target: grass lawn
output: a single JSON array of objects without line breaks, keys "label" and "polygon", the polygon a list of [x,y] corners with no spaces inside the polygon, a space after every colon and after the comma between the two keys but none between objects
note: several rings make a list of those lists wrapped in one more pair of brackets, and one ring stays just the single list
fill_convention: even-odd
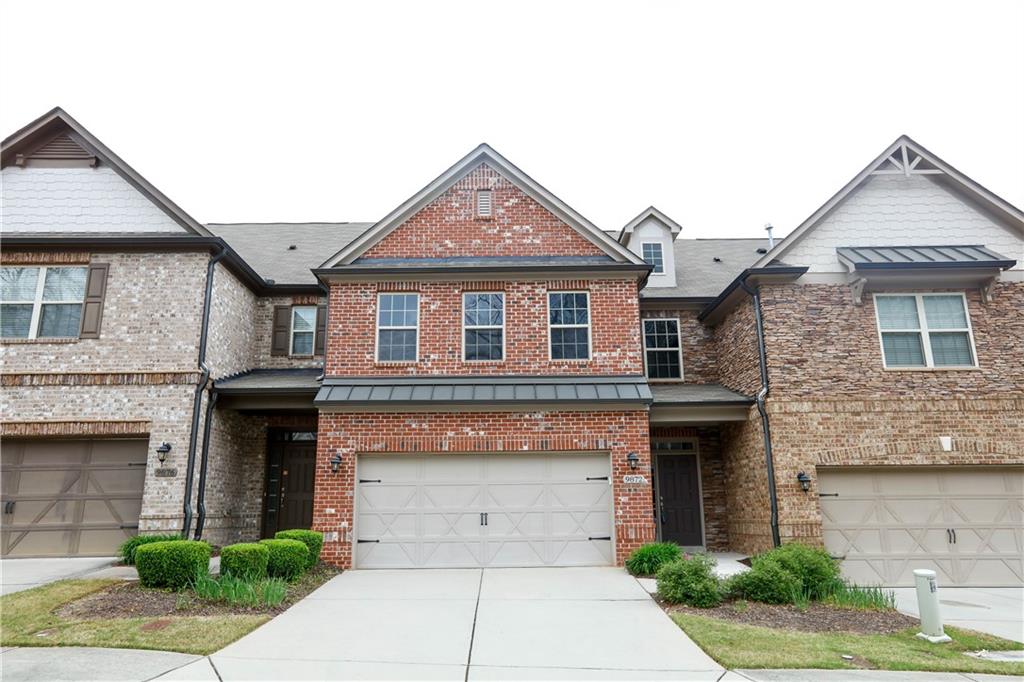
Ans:
[{"label": "grass lawn", "polygon": [[[982,650],[1024,649],[1024,645],[989,635],[947,627],[946,632],[954,641],[950,643],[934,645],[916,637],[916,629],[891,634],[815,633],[762,627],[729,622],[719,619],[685,613],[674,613],[670,616],[699,646],[724,667],[732,669],[797,668],[846,669],[871,666],[885,670],[909,670],[939,672],[969,672],[1024,675],[1024,664],[986,661],[965,656],[962,652]],[[851,664],[841,658],[845,654],[856,656],[856,661]]]},{"label": "grass lawn", "polygon": [[118,582],[110,580],[65,580],[5,596],[0,599],[0,646],[75,646],[150,649],[205,655],[212,653],[243,636],[268,620],[267,615],[175,616],[70,620],[59,617],[52,612],[62,605]]}]

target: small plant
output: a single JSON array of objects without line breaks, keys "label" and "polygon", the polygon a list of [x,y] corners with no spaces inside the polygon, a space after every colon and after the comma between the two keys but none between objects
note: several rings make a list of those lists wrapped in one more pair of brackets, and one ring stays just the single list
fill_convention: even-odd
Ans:
[{"label": "small plant", "polygon": [[307,568],[311,568],[316,565],[319,560],[323,544],[323,533],[310,530],[296,529],[294,530],[287,530],[275,532],[275,539],[285,539],[298,540],[307,546],[309,553]]},{"label": "small plant", "polygon": [[143,587],[163,587],[177,590],[194,583],[199,577],[208,573],[211,548],[206,542],[183,540],[175,540],[145,544],[135,550],[135,559],[140,581]]},{"label": "small plant", "polygon": [[182,539],[180,535],[176,534],[148,534],[144,535],[140,534],[132,537],[120,545],[119,554],[124,564],[129,565],[135,565],[135,552],[137,548],[145,544],[178,540]]},{"label": "small plant", "polygon": [[727,589],[729,594],[753,601],[775,604],[792,603],[795,595],[803,588],[799,579],[784,569],[780,563],[767,555],[763,555],[754,559],[751,570],[736,575],[729,581]]},{"label": "small plant", "polygon": [[270,551],[265,545],[257,543],[240,543],[224,547],[221,551],[220,563],[221,573],[225,575],[229,575],[246,580],[253,581],[266,577]]},{"label": "small plant", "polygon": [[896,597],[893,591],[871,586],[865,587],[838,581],[824,597],[823,601],[839,607],[872,610],[887,610],[896,608]]},{"label": "small plant", "polygon": [[287,587],[284,580],[277,578],[268,578],[252,581],[248,581],[229,575],[223,575],[216,577],[205,575],[197,578],[192,587],[197,597],[206,601],[225,602],[229,604],[253,607],[264,605],[269,606],[277,606],[283,601],[287,593]]},{"label": "small plant", "polygon": [[761,556],[777,561],[784,569],[799,579],[803,589],[809,599],[820,599],[832,590],[839,581],[839,567],[837,562],[823,549],[795,543],[780,546]]},{"label": "small plant", "polygon": [[670,603],[681,603],[701,608],[708,608],[720,605],[722,598],[718,580],[714,573],[715,561],[703,553],[662,565],[657,574],[657,586],[659,597]]},{"label": "small plant", "polygon": [[732,607],[735,612],[740,613],[746,613],[749,609],[749,602],[744,599],[740,599],[733,602]]},{"label": "small plant", "polygon": [[674,543],[666,542],[646,544],[633,551],[627,559],[625,565],[630,574],[644,576],[655,575],[663,565],[679,560],[682,556],[680,547]]},{"label": "small plant", "polygon": [[268,548],[269,552],[267,571],[269,576],[282,578],[290,582],[298,578],[307,568],[309,551],[306,545],[298,540],[288,539],[265,539],[260,543]]}]

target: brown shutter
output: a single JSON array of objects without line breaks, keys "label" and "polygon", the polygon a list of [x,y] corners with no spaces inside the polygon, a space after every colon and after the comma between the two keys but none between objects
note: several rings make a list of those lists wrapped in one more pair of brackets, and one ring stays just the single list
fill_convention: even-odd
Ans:
[{"label": "brown shutter", "polygon": [[325,354],[326,330],[326,305],[319,305],[317,309],[315,337],[313,354],[316,356],[321,356]]},{"label": "brown shutter", "polygon": [[99,338],[100,334],[102,316],[109,265],[105,263],[90,263],[87,273],[86,288],[81,317],[80,338]]},{"label": "brown shutter", "polygon": [[283,305],[285,306],[274,306],[273,319],[271,356],[277,356],[289,355],[290,347],[291,317],[291,306]]}]

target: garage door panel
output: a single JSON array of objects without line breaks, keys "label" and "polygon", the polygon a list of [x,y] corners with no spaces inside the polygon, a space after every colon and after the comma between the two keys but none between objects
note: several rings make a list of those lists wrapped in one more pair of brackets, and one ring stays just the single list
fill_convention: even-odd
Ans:
[{"label": "garage door panel", "polygon": [[544,538],[547,532],[546,521],[547,515],[539,511],[535,512],[508,510],[488,511],[487,524],[484,534],[488,539],[502,539],[512,536],[525,536],[539,538]]},{"label": "garage door panel", "polygon": [[127,492],[135,492],[143,488],[145,476],[145,469],[141,467],[134,467],[130,469],[93,469],[89,471],[86,487],[86,492],[92,494],[121,494]]},{"label": "garage door panel", "polygon": [[426,487],[419,488],[422,498],[421,502],[423,506],[441,509],[459,510],[469,507],[478,507],[481,503],[481,490],[475,485],[463,484],[459,485],[439,484],[433,483]]},{"label": "garage door panel", "polygon": [[[475,511],[466,511],[464,512],[434,513],[424,512],[421,517],[422,525],[420,531],[422,538],[448,537],[459,538],[479,538],[480,513]],[[410,537],[416,537],[415,529]]]},{"label": "garage door panel", "polygon": [[538,540],[520,539],[511,539],[487,543],[485,547],[487,552],[486,565],[498,565],[508,567],[521,567],[543,565],[547,559],[546,542],[543,538]]},{"label": "garage door panel", "polygon": [[43,494],[48,495],[63,492],[69,492],[75,489],[81,478],[81,471],[77,470],[72,471],[62,470],[23,470],[17,473],[18,479],[17,495]]},{"label": "garage door panel", "polygon": [[589,566],[613,563],[612,550],[612,543],[608,541],[590,541],[581,539],[549,543],[552,561],[561,566]]},{"label": "garage door panel", "polygon": [[926,568],[936,571],[941,584],[982,586],[1021,585],[1023,553],[1021,533],[1023,472],[1021,467],[993,467],[874,469],[857,470],[829,469],[819,470],[823,538],[829,553],[843,557],[843,574],[854,582],[894,585],[913,585],[913,569]]}]

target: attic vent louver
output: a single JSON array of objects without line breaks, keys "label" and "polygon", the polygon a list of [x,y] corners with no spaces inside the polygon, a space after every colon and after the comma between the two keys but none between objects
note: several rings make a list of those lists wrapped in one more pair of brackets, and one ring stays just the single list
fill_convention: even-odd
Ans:
[{"label": "attic vent louver", "polygon": [[493,213],[492,202],[492,194],[491,190],[478,190],[476,194],[476,212],[478,217],[491,217]]}]

